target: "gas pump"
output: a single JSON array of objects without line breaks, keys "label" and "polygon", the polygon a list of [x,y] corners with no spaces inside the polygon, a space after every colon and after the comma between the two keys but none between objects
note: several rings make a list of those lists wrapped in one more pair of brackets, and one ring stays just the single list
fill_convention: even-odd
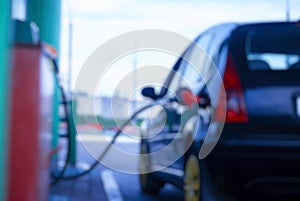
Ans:
[{"label": "gas pump", "polygon": [[[10,104],[9,111],[10,115],[9,120],[9,163],[8,167],[9,171],[8,180],[8,201],[44,201],[48,200],[48,192],[50,181],[49,177],[50,173],[49,167],[50,159],[52,153],[51,146],[52,128],[53,96],[55,84],[53,73],[56,74],[56,82],[60,82],[57,63],[49,51],[45,51],[45,47],[39,39],[38,29],[34,23],[27,23],[16,20],[14,28],[14,40],[12,48],[11,75],[10,74],[11,85]],[[110,142],[99,156],[90,166],[87,170],[69,175],[64,174],[67,169],[67,164],[56,174],[52,174],[53,179],[51,183],[54,184],[60,180],[66,180],[75,179],[88,173],[95,168],[107,153],[116,140],[120,135],[125,126],[129,124],[139,113],[157,103],[151,103],[135,112],[116,132]],[[68,147],[66,161],[65,165],[69,161],[71,152],[70,124],[72,120],[67,120],[68,124]],[[65,106],[65,114],[70,115],[70,111]],[[65,97],[63,88],[60,86],[63,97]],[[67,103],[66,98],[63,98],[63,102]]]},{"label": "gas pump", "polygon": [[48,200],[49,179],[49,163],[51,151],[52,106],[54,86],[53,74],[50,68],[52,64],[47,56],[43,52],[43,48],[39,38],[39,32],[34,23],[27,23],[15,20],[13,33],[14,33],[11,51],[10,97],[9,118],[9,161],[8,168],[9,172],[8,177],[8,201],[44,201]]},{"label": "gas pump", "polygon": [[[88,173],[95,168],[107,153],[116,140],[121,134],[124,127],[130,123],[138,114],[157,103],[151,103],[137,110],[116,132],[110,142],[96,160],[86,170],[72,174],[65,174],[71,155],[71,139],[70,135],[72,126],[69,125],[73,122],[68,119],[68,130],[67,138],[68,140],[66,161],[64,167],[56,174],[52,174],[53,181],[49,180],[50,172],[49,168],[51,155],[55,152],[51,148],[52,127],[53,97],[55,82],[61,83],[57,64],[51,53],[51,48],[45,51],[45,47],[39,39],[38,29],[34,23],[27,23],[16,20],[14,28],[14,42],[12,47],[11,92],[11,102],[9,110],[10,115],[9,120],[9,150],[8,201],[44,201],[48,200],[48,191],[50,183],[54,184],[60,180],[69,180],[78,178]],[[69,109],[67,109],[67,101],[61,84],[59,84],[65,106],[65,113],[67,117],[71,114]],[[76,137],[72,140],[76,142]],[[167,101],[175,101],[171,99]]]}]

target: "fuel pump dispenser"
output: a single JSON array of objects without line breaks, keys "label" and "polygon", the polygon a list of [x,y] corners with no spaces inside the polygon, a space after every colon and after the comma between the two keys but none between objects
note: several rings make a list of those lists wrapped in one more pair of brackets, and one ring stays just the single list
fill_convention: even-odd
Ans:
[{"label": "fuel pump dispenser", "polygon": [[[50,183],[53,184],[62,179],[63,180],[75,179],[88,173],[95,168],[106,154],[121,133],[123,128],[142,111],[152,106],[151,104],[139,110],[118,129],[111,142],[94,162],[90,166],[87,170],[69,175],[65,175],[72,153],[72,144],[75,146],[71,139],[70,134],[73,127],[72,123],[70,106],[67,101],[65,92],[62,85],[55,56],[55,49],[41,42],[39,38],[39,28],[33,23],[26,22],[15,20],[13,28],[13,39],[11,51],[10,93],[9,118],[9,137],[7,189],[7,201],[45,201],[49,199],[48,192]],[[50,180],[50,166],[51,156],[56,150],[51,149],[52,127],[53,97],[55,86],[55,82],[57,82],[61,92],[65,113],[67,117],[67,154],[65,166],[56,174],[52,174],[52,180]]]},{"label": "fuel pump dispenser", "polygon": [[8,193],[7,195],[8,201],[44,201],[48,200],[49,179],[49,165],[51,150],[52,106],[54,86],[53,74],[51,69],[52,64],[49,59],[43,52],[43,48],[39,38],[39,31],[37,27],[34,23],[28,23],[19,21],[15,21],[13,31],[13,42],[11,50],[10,99],[9,115],[9,161],[8,168],[9,172],[8,177]]}]

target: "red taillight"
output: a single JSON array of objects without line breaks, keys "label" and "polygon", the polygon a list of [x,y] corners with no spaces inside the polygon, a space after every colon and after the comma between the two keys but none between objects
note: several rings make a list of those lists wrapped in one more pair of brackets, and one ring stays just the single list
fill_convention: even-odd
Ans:
[{"label": "red taillight", "polygon": [[223,79],[224,88],[226,93],[227,106],[226,117],[226,122],[239,123],[247,122],[248,121],[248,117],[246,109],[244,94],[238,73],[233,63],[231,55],[228,56],[224,74]]}]

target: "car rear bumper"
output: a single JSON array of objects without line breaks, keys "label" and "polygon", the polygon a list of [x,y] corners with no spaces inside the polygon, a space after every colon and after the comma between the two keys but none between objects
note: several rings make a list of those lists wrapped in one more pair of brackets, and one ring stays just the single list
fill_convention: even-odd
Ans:
[{"label": "car rear bumper", "polygon": [[219,142],[213,151],[205,160],[210,175],[211,175],[213,182],[219,191],[228,194],[235,194],[251,192],[268,195],[279,195],[283,194],[294,195],[300,195],[300,135],[260,134],[228,134],[223,133]]}]

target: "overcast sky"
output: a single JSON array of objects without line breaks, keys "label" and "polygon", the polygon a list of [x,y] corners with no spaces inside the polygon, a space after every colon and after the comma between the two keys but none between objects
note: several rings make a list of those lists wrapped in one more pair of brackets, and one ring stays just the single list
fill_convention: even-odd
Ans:
[{"label": "overcast sky", "polygon": [[[224,22],[236,22],[281,21],[286,19],[286,0],[278,0],[274,1],[270,0],[222,0],[154,0],[150,1],[132,0],[63,0],[62,36],[61,41],[61,62],[64,74],[67,74],[67,70],[68,62],[67,58],[68,46],[68,24],[71,20],[73,24],[73,55],[72,64],[73,86],[80,69],[87,58],[95,49],[108,40],[114,37],[127,32],[143,29],[160,29],[175,32],[192,39],[209,27]],[[290,4],[291,10],[290,15],[292,20],[300,19],[300,2],[296,0],[290,0]],[[122,65],[126,64],[123,70],[118,70],[114,78],[116,82],[121,77],[133,67],[132,58],[129,57],[124,60]],[[153,56],[146,56],[142,54],[137,56],[138,66],[151,64],[150,60]],[[98,95],[110,95],[113,90],[113,85],[109,83],[102,83],[107,86]],[[176,58],[164,56],[160,64],[170,67]]]}]

